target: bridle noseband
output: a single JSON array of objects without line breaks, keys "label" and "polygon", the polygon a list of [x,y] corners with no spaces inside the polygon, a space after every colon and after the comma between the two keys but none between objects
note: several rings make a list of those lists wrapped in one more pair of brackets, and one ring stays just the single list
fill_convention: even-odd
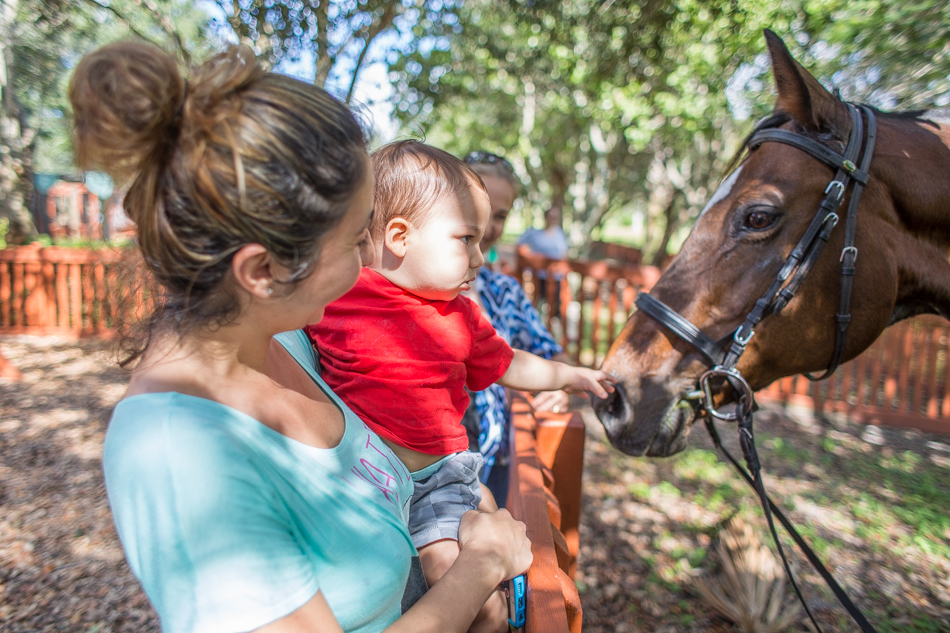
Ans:
[{"label": "bridle noseband", "polygon": [[[671,308],[647,293],[639,294],[635,303],[640,310],[697,350],[710,367],[700,378],[696,389],[683,398],[694,402],[705,422],[714,443],[757,491],[770,529],[790,581],[815,628],[821,630],[804,600],[792,574],[772,521],[774,513],[861,628],[867,632],[875,631],[765,492],[752,427],[752,414],[755,408],[754,393],[736,366],[755,333],[755,327],[767,316],[780,313],[789,303],[822,252],[839,220],[838,210],[847,189],[853,184],[845,221],[844,245],[839,258],[841,265],[841,283],[835,333],[835,345],[827,370],[821,376],[805,375],[812,380],[821,380],[831,375],[840,365],[851,320],[850,305],[858,249],[854,246],[857,212],[861,193],[869,178],[869,170],[876,138],[876,120],[873,111],[865,106],[846,103],[852,124],[847,146],[843,155],[804,135],[782,129],[764,129],[754,132],[747,143],[751,151],[768,142],[778,142],[793,146],[836,169],[836,175],[826,188],[818,210],[806,230],[765,293],[731,336],[717,342]],[[723,447],[712,418],[738,422],[740,441],[749,473]],[[718,409],[714,403],[715,391],[728,382],[735,395],[735,412]],[[867,121],[867,133],[865,138],[863,114]]]}]

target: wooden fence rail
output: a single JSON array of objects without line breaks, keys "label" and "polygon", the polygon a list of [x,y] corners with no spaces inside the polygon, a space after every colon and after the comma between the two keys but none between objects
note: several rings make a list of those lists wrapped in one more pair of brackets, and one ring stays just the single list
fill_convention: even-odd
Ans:
[{"label": "wooden fence rail", "polygon": [[[825,412],[839,412],[868,423],[908,426],[934,432],[950,432],[950,323],[937,317],[920,317],[890,327],[868,351],[840,368],[831,379],[813,384],[799,376],[778,380],[760,393],[761,397]],[[126,288],[120,284],[117,272],[122,253],[111,249],[95,250],[40,246],[0,249],[0,334],[20,334],[84,336],[109,333],[114,327],[120,309],[143,310],[142,300],[123,301]],[[649,290],[659,277],[659,270],[650,266],[613,267],[601,262],[555,261],[518,252],[517,271],[528,294],[540,308],[550,328],[567,351],[580,365],[597,366],[624,324],[639,290]]]},{"label": "wooden fence rail", "polygon": [[533,414],[524,394],[511,393],[513,425],[509,495],[506,506],[515,518],[525,522],[528,536],[532,544],[533,561],[527,575],[528,589],[525,633],[581,633],[582,609],[577,588],[573,581],[579,544],[578,529],[580,514],[585,429],[580,414]]},{"label": "wooden fence rail", "polygon": [[801,375],[777,380],[756,395],[761,399],[809,408],[817,412],[846,414],[850,419],[868,424],[908,427],[935,433],[950,433],[950,322],[935,316],[922,316],[893,325],[887,329],[867,351],[841,367],[827,380],[811,382]]},{"label": "wooden fence rail", "polygon": [[559,261],[532,254],[522,248],[517,251],[517,275],[526,293],[539,308],[548,328],[569,355],[580,364],[591,366],[599,365],[633,308],[633,303],[638,292],[649,290],[660,277],[660,269],[650,266],[615,267],[603,262]]},{"label": "wooden fence rail", "polygon": [[102,334],[112,329],[122,291],[117,282],[116,267],[122,254],[113,250],[93,250],[33,245],[0,250],[0,334],[64,335],[73,336]]}]

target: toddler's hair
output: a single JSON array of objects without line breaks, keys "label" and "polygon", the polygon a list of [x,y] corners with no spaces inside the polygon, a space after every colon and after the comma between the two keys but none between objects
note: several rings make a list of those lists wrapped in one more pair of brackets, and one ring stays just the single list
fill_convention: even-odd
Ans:
[{"label": "toddler's hair", "polygon": [[442,150],[415,140],[405,140],[387,144],[371,155],[375,178],[374,213],[370,228],[371,235],[374,240],[381,239],[390,220],[397,216],[419,225],[426,220],[426,215],[436,201],[447,195],[467,195],[473,184],[487,193],[479,175],[461,160]]}]

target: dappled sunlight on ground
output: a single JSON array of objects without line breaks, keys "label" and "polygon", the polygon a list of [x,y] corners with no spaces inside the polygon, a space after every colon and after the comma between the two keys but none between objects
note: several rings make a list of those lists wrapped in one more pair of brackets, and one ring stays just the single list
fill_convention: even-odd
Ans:
[{"label": "dappled sunlight on ground", "polygon": [[[0,628],[3,632],[64,631],[86,633],[158,631],[157,618],[124,561],[109,512],[101,472],[102,441],[111,409],[124,391],[127,376],[110,363],[100,342],[66,342],[48,339],[0,338],[0,349],[25,375],[21,383],[0,382]],[[885,429],[881,430],[766,411],[757,416],[757,433],[769,490],[881,631],[948,631],[950,609],[950,438]],[[598,424],[589,418],[578,582],[585,611],[584,633],[732,631],[731,624],[717,618],[692,589],[692,578],[715,564],[707,552],[714,543],[719,525],[738,512],[760,528],[762,541],[769,542],[755,498],[726,464],[718,460],[702,429],[695,429],[689,450],[671,459],[630,458],[609,447]],[[829,631],[856,630],[803,558],[795,554],[794,561],[808,598]],[[721,428],[725,442],[735,448],[733,428]]]},{"label": "dappled sunlight on ground", "polygon": [[108,508],[101,470],[102,443],[111,408],[125,390],[126,376],[108,361],[101,343],[94,341],[69,342],[54,339],[0,338],[0,350],[24,373],[21,383],[0,382],[0,630],[12,633],[39,631],[118,632],[158,631],[156,618],[125,563]]},{"label": "dappled sunlight on ground", "polygon": [[[890,429],[872,429],[869,443],[866,427],[766,410],[756,415],[757,436],[769,491],[880,631],[950,631],[950,437]],[[716,564],[707,554],[722,524],[738,513],[758,527],[763,542],[771,542],[755,496],[725,462],[719,461],[703,428],[694,429],[689,449],[670,459],[629,458],[609,446],[597,421],[589,414],[578,583],[582,593],[585,633],[636,631],[735,631],[705,605],[693,588],[693,578]],[[797,549],[792,559],[810,605],[828,631],[858,630]],[[734,427],[722,426],[719,430],[729,450],[739,455]],[[793,546],[789,538],[782,539],[787,553]]]}]

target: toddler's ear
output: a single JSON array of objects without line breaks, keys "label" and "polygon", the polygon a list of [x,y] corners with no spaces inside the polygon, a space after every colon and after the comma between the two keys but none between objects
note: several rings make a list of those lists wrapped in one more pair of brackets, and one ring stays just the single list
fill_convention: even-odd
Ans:
[{"label": "toddler's ear", "polygon": [[406,219],[399,217],[394,217],[387,223],[384,236],[384,246],[397,257],[404,258],[407,252],[407,239],[412,226]]}]

